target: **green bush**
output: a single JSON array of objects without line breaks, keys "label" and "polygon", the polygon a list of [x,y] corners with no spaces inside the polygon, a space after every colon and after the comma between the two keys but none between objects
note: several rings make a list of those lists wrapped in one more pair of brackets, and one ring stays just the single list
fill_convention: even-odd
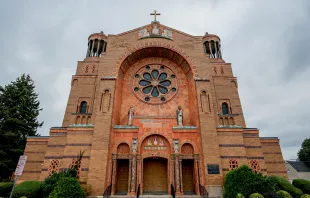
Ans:
[{"label": "green bush", "polygon": [[260,172],[259,174],[255,173],[247,166],[243,165],[244,166],[241,166],[237,169],[231,171],[226,175],[224,183],[224,190],[225,188],[224,197],[227,198],[235,198],[239,192],[240,193],[246,197],[253,193],[259,193],[263,195],[265,197],[278,198],[275,192],[276,192],[276,184],[273,180],[266,176],[263,176]]},{"label": "green bush", "polygon": [[49,195],[53,190],[56,186],[56,183],[59,181],[60,177],[64,174],[62,173],[55,173],[45,179],[42,185],[42,189],[44,198],[47,198]]},{"label": "green bush", "polygon": [[238,193],[240,193],[244,196],[247,197],[252,193],[251,184],[255,181],[256,177],[256,175],[249,167],[244,165],[245,166],[240,166],[240,167],[227,173],[225,177],[224,184],[224,189],[225,189],[224,193],[224,197],[227,198],[235,198]]},{"label": "green bush", "polygon": [[282,177],[278,176],[270,176],[271,179],[276,182],[277,186],[277,189],[283,190],[287,192],[295,198],[300,198],[300,197],[303,193],[302,191],[294,186],[288,181]]},{"label": "green bush", "polygon": [[236,197],[237,198],[246,198],[240,193],[238,193]]},{"label": "green bush", "polygon": [[265,198],[259,193],[253,193],[248,197],[251,198]]},{"label": "green bush", "polygon": [[308,194],[304,194],[300,197],[303,198],[310,198],[310,195]]},{"label": "green bush", "polygon": [[303,191],[303,193],[308,194],[306,193],[310,194],[310,181],[303,179],[294,179],[292,184],[296,187]]},{"label": "green bush", "polygon": [[85,198],[85,193],[80,184],[76,178],[68,177],[61,177],[59,181],[57,182],[56,186],[49,196],[49,198],[63,198],[61,197],[68,198]]},{"label": "green bush", "polygon": [[15,198],[19,198],[23,196],[24,196],[28,198],[42,198],[41,182],[37,181],[25,181],[15,187],[12,197]]},{"label": "green bush", "polygon": [[9,196],[10,193],[13,186],[13,182],[1,182],[0,185],[0,197],[5,197]]},{"label": "green bush", "polygon": [[278,194],[280,198],[292,198],[292,196],[287,192],[283,190],[279,190],[278,192],[277,190],[277,194]]}]

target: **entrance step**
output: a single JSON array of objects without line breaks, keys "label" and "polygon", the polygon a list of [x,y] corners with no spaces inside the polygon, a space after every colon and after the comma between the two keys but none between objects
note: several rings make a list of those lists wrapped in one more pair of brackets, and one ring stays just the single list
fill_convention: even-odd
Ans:
[{"label": "entrance step", "polygon": [[142,195],[138,197],[145,198],[172,198],[172,196],[170,195]]}]

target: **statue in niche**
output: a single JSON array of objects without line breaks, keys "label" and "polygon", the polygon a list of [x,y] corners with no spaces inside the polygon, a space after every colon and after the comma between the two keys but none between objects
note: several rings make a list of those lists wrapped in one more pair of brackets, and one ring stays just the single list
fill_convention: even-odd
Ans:
[{"label": "statue in niche", "polygon": [[137,152],[137,148],[138,144],[137,139],[133,139],[132,142],[132,149],[133,153],[136,153]]},{"label": "statue in niche", "polygon": [[181,107],[179,104],[177,111],[176,112],[177,122],[178,126],[183,126],[183,112]]},{"label": "statue in niche", "polygon": [[131,105],[129,110],[128,113],[128,125],[131,126],[132,126],[133,122],[134,113],[134,109],[133,105]]},{"label": "statue in niche", "polygon": [[178,153],[179,148],[179,144],[178,140],[174,140],[174,145],[173,146],[175,154],[176,153]]}]

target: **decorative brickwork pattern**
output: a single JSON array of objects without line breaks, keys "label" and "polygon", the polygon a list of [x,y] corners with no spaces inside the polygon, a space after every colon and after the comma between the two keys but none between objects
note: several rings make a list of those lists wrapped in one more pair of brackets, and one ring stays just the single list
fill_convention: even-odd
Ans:
[{"label": "decorative brickwork pattern", "polygon": [[186,143],[182,146],[181,150],[182,154],[194,154],[194,150],[192,145],[188,143]]},{"label": "decorative brickwork pattern", "polygon": [[59,171],[59,167],[60,161],[56,159],[54,159],[50,161],[50,165],[48,169],[48,174],[50,177],[53,173],[57,173]]},{"label": "decorative brickwork pattern", "polygon": [[125,143],[121,143],[118,147],[117,149],[117,153],[120,154],[126,154],[130,153],[130,149],[129,145]]},{"label": "decorative brickwork pattern", "polygon": [[251,169],[255,172],[257,173],[260,172],[260,168],[259,163],[257,160],[251,160],[249,161]]},{"label": "decorative brickwork pattern", "polygon": [[76,177],[79,178],[80,177],[81,165],[81,160],[80,162],[75,159],[72,159],[72,161],[69,167],[72,168],[77,167],[77,173]]},{"label": "decorative brickwork pattern", "polygon": [[238,161],[236,160],[229,160],[229,170],[233,170],[239,167],[238,165]]}]

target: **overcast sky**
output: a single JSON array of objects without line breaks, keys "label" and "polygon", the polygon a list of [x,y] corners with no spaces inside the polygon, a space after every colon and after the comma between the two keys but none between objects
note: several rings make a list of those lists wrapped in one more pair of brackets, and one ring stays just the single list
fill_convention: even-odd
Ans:
[{"label": "overcast sky", "polygon": [[75,73],[77,62],[84,59],[86,52],[88,35],[102,30],[107,34],[118,34],[150,23],[154,19],[149,15],[155,8],[162,14],[157,18],[162,24],[196,36],[202,35],[206,32],[217,34],[221,38],[223,58],[232,64],[234,75],[238,78],[239,92],[247,124],[247,127],[256,127],[260,129],[260,136],[275,136],[279,137],[285,159],[295,159],[298,151],[303,140],[310,137],[310,93],[309,89],[310,81],[310,0],[304,0],[255,0],[251,1],[219,0],[184,1],[180,0],[126,1],[79,1],[75,0],[69,1],[57,0],[49,1],[0,1],[0,85],[4,85],[14,80],[23,73],[29,73],[35,82],[37,92],[43,109],[39,118],[45,125],[38,131],[43,135],[47,135],[51,126],[61,126],[70,88],[71,76]]}]

